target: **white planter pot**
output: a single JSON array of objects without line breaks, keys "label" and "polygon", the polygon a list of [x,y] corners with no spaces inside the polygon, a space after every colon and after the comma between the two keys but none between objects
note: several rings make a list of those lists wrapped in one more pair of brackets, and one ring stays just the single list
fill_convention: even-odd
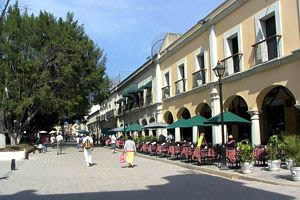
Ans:
[{"label": "white planter pot", "polygon": [[281,161],[282,160],[269,160],[268,163],[268,170],[271,171],[280,171]]},{"label": "white planter pot", "polygon": [[254,168],[253,164],[248,162],[243,162],[245,163],[241,163],[241,172],[244,174],[248,174],[253,173]]},{"label": "white planter pot", "polygon": [[289,170],[293,167],[294,163],[295,162],[291,159],[287,159],[285,163],[286,163],[286,168]]},{"label": "white planter pot", "polygon": [[300,181],[300,167],[293,167],[291,168],[291,172],[292,180],[295,181]]}]

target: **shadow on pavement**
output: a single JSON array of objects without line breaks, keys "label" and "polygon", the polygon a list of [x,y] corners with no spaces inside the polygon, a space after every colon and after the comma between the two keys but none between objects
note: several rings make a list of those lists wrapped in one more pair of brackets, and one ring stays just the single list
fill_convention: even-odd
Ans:
[{"label": "shadow on pavement", "polygon": [[[233,181],[218,177],[211,176],[203,174],[182,174],[184,175],[169,176],[163,178],[169,182],[163,185],[151,185],[147,186],[147,189],[135,190],[130,190],[124,191],[120,184],[119,191],[107,191],[83,193],[70,193],[58,194],[48,194],[42,195],[40,191],[28,190],[23,191],[10,195],[1,195],[0,199],[19,200],[75,200],[79,199],[96,200],[120,200],[118,199],[127,200],[180,200],[224,200],[228,199],[233,200],[256,200],[260,199],[273,200],[289,200],[294,199],[293,197],[279,194],[274,192],[270,192],[245,186],[243,183]],[[100,191],[103,186],[104,185],[101,184],[92,186],[92,188],[98,188]],[[122,180],[122,185],[126,185],[128,180]]]}]

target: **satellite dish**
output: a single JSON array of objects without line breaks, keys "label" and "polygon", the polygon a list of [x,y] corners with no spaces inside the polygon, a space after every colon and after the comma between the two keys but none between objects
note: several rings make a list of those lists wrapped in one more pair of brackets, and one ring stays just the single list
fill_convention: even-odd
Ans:
[{"label": "satellite dish", "polygon": [[167,33],[159,33],[159,34],[155,36],[151,43],[151,58],[152,60],[154,56],[159,53],[159,52],[164,41],[165,37]]}]

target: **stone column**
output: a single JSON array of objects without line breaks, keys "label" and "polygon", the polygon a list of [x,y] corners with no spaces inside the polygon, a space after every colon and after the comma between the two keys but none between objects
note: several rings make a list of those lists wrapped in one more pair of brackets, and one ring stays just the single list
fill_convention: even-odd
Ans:
[{"label": "stone column", "polygon": [[251,116],[251,135],[252,143],[253,147],[255,145],[260,145],[261,143],[260,125],[259,120],[259,111],[248,111],[248,112]]},{"label": "stone column", "polygon": [[[211,104],[212,116],[216,116],[216,115],[220,114],[220,105],[219,94],[217,89],[218,85],[216,84],[217,85],[212,85],[210,89],[211,90],[210,95]],[[213,145],[216,144],[221,144],[222,142],[222,137],[221,126],[212,126]]]},{"label": "stone column", "polygon": [[199,136],[199,133],[198,128],[199,127],[195,126],[193,128],[193,143],[195,143],[196,144],[198,140]]},{"label": "stone column", "polygon": [[145,131],[143,129],[142,134],[142,136],[145,137]]},{"label": "stone column", "polygon": [[180,142],[181,141],[180,132],[180,128],[175,128],[175,142]]},{"label": "stone column", "polygon": [[156,90],[155,88],[156,96],[155,94],[156,98],[154,100],[155,102],[153,103],[158,103],[162,102],[162,89],[161,91],[162,85],[162,80],[161,71],[159,63],[156,63],[155,79],[156,81]]},{"label": "stone column", "polygon": [[210,67],[211,65],[210,72],[210,77],[212,82],[215,81],[217,81],[217,78],[214,73],[212,69],[216,66],[218,61],[217,52],[217,41],[215,27],[213,24],[210,29],[209,36],[209,42],[210,60]]},{"label": "stone column", "polygon": [[153,136],[153,132],[150,128],[149,132],[149,136]]}]

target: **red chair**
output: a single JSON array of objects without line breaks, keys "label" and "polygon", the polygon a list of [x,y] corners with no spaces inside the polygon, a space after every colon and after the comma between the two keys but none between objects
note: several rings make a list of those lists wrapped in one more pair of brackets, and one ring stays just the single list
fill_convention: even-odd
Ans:
[{"label": "red chair", "polygon": [[264,146],[259,146],[261,147],[255,147],[253,151],[255,152],[253,152],[256,159],[257,164],[260,164],[258,165],[262,164],[264,165],[266,160],[266,156],[267,154],[266,150]]},{"label": "red chair", "polygon": [[233,165],[237,166],[239,165],[238,152],[235,148],[230,148],[232,149],[226,149],[226,156],[227,160],[229,163],[230,164],[233,166]]},{"label": "red chair", "polygon": [[181,153],[182,147],[178,146],[172,146],[174,145],[170,146],[169,145],[168,152],[168,156],[172,159],[176,158],[177,160],[178,158],[178,157]]},{"label": "red chair", "polygon": [[157,145],[155,144],[149,144],[148,147],[148,153],[150,153],[150,155],[156,155],[156,151]]}]

